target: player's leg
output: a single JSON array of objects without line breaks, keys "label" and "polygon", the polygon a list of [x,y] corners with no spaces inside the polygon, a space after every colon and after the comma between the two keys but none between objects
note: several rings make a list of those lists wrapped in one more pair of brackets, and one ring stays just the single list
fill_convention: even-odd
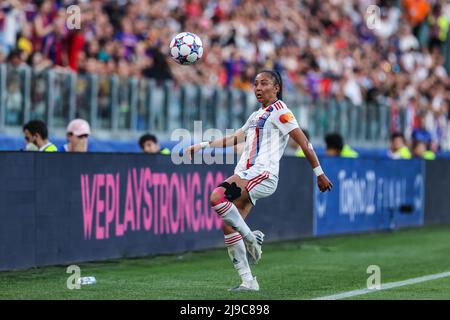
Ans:
[{"label": "player's leg", "polygon": [[[248,194],[248,198],[251,202],[251,208],[255,205],[258,199],[266,198],[274,193],[277,187],[278,182],[278,178],[268,172],[263,172],[257,175],[253,175],[253,178],[249,180],[245,190]],[[248,255],[248,260],[250,265],[258,263],[262,253],[262,244],[264,240],[264,235],[260,230],[256,230],[252,232],[255,236],[258,244],[246,243]]]},{"label": "player's leg", "polygon": [[[242,281],[242,283],[238,286],[230,289],[230,291],[259,291],[259,285],[255,277],[253,277],[248,259],[246,246],[242,237],[241,234],[228,225],[223,222],[223,226],[225,241],[229,257],[234,267],[238,273]],[[242,207],[242,202],[236,201],[237,207],[241,215],[244,219],[248,214],[252,206],[250,202],[246,205]]]},{"label": "player's leg", "polygon": [[244,238],[247,241],[254,241],[254,236],[250,229],[247,225],[244,220],[251,209],[252,205],[248,198],[245,188],[247,181],[235,175],[229,178],[211,193],[211,205],[223,220],[224,235],[228,253],[233,265],[241,278],[242,282],[239,286],[231,289],[233,291],[251,290],[256,291],[260,289],[257,280],[252,275],[247,256],[246,242],[244,244]]},{"label": "player's leg", "polygon": [[235,203],[243,210],[243,214],[247,215],[251,207],[251,203],[247,192],[245,188],[248,182],[247,180],[241,179],[238,175],[233,175],[213,191],[210,198],[211,205],[222,219],[224,223],[239,233],[246,242],[251,243],[256,243],[257,239],[248,226],[235,204]]},{"label": "player's leg", "polygon": [[[247,249],[247,258],[250,265],[257,263],[261,257],[262,253],[261,247],[263,241],[264,235],[261,231],[257,230],[252,232],[255,236],[256,240],[256,244],[249,242],[245,242]],[[252,203],[249,199],[245,199],[242,197],[234,201],[234,203],[241,215],[245,222],[245,220],[253,207]],[[224,228],[224,234],[227,234],[227,229]],[[233,229],[230,227],[227,228],[233,232]]]},{"label": "player's leg", "polygon": [[254,177],[248,180],[243,179],[238,175],[234,175],[229,178],[217,188],[213,192],[211,196],[211,204],[216,211],[222,218],[225,223],[241,234],[245,243],[251,264],[257,263],[261,257],[262,252],[261,247],[264,234],[259,231],[252,232],[244,220],[248,213],[252,207],[252,201],[256,201],[260,193],[253,191],[253,200],[250,199],[249,188],[252,189],[262,181],[268,178],[268,173],[264,172],[259,174],[249,174]]}]

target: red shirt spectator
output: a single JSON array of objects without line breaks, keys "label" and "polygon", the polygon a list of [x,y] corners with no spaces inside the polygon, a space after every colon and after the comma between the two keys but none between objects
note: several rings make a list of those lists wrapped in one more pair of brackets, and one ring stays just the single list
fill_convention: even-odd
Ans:
[{"label": "red shirt spectator", "polygon": [[83,49],[85,41],[83,33],[79,31],[73,30],[75,31],[70,32],[68,36],[67,42],[68,56],[68,63],[70,68],[74,71],[78,71],[78,62],[79,56],[81,52]]},{"label": "red shirt spectator", "polygon": [[203,11],[201,6],[198,0],[188,0],[185,7],[186,15],[187,13],[188,17],[199,17],[201,16]]}]

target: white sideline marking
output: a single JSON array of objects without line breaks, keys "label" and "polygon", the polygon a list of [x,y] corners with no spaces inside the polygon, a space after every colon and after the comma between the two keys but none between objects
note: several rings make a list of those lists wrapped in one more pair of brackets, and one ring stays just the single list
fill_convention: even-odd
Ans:
[{"label": "white sideline marking", "polygon": [[409,279],[407,280],[382,284],[380,289],[365,289],[355,290],[327,296],[319,297],[311,300],[335,300],[342,299],[364,294],[376,292],[393,288],[398,287],[414,284],[420,283],[428,281],[442,278],[450,276],[450,270],[449,272],[445,272],[437,274],[430,275]]}]

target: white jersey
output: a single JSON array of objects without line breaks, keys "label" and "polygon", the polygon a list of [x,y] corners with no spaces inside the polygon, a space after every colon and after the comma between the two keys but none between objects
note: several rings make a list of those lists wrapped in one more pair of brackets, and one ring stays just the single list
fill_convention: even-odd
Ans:
[{"label": "white jersey", "polygon": [[251,168],[257,172],[267,171],[278,177],[279,169],[279,162],[283,154],[289,139],[289,132],[299,127],[297,121],[292,113],[283,101],[277,100],[272,104],[265,108],[261,108],[252,113],[242,128],[246,135],[245,148],[235,169],[235,173],[242,172]]}]

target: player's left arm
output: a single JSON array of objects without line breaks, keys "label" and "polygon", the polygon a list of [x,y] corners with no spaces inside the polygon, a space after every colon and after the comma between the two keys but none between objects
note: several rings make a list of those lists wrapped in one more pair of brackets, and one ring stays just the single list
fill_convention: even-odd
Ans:
[{"label": "player's left arm", "polygon": [[320,191],[322,192],[331,190],[333,186],[329,179],[325,175],[321,167],[318,159],[312,147],[312,144],[308,140],[303,132],[299,127],[298,123],[291,111],[287,108],[282,108],[275,112],[273,121],[283,135],[289,135],[302,149],[306,157],[310,163],[317,177],[317,183]]},{"label": "player's left arm", "polygon": [[331,182],[327,177],[323,171],[320,165],[319,161],[311,143],[308,140],[303,132],[300,128],[296,128],[289,132],[290,137],[298,144],[299,144],[304,153],[306,157],[310,163],[317,177],[317,183],[320,191],[324,192],[325,191],[331,191],[333,186]]}]

